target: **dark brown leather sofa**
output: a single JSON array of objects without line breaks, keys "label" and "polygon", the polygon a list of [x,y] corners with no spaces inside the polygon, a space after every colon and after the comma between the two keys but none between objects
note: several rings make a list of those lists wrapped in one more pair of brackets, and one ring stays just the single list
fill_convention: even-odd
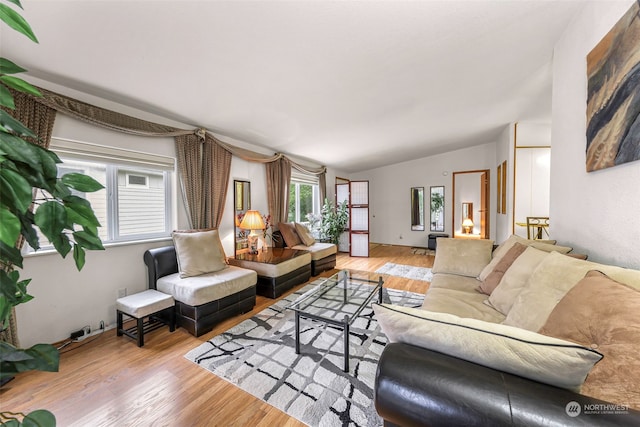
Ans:
[{"label": "dark brown leather sofa", "polygon": [[462,427],[535,426],[562,426],[635,427],[640,426],[640,411],[635,411],[610,402],[606,402],[573,392],[506,373],[433,351],[403,343],[391,343],[386,346],[380,358],[375,381],[375,407],[387,427],[398,426]]}]

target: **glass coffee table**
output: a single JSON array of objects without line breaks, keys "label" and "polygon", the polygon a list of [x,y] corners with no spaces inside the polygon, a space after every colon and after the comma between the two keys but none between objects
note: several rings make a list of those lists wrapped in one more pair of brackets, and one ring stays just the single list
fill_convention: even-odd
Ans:
[{"label": "glass coffee table", "polygon": [[300,318],[315,320],[342,328],[344,336],[344,373],[349,371],[349,327],[377,294],[378,303],[382,302],[384,275],[375,273],[352,270],[343,270],[325,279],[314,288],[301,296],[291,304],[287,308],[295,311],[295,332],[296,354],[300,354]]}]

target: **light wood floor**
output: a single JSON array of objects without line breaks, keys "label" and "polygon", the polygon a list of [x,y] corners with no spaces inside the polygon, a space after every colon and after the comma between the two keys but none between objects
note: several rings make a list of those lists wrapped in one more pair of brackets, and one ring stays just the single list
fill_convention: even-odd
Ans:
[{"label": "light wood floor", "polygon": [[[273,303],[271,299],[258,297],[254,310],[221,323],[211,332],[197,338],[179,328],[172,334],[164,327],[145,336],[145,346],[139,349],[132,339],[115,336],[115,330],[110,330],[79,347],[66,347],[62,351],[59,373],[28,372],[20,375],[0,389],[0,411],[25,412],[45,408],[53,412],[60,426],[274,426],[303,426],[303,424],[187,360],[183,356],[198,345],[248,318]],[[434,258],[430,256],[412,254],[409,247],[372,244],[370,258],[351,258],[345,254],[338,254],[337,267],[370,271],[374,271],[388,262],[426,267],[432,267]],[[428,286],[427,282],[392,277],[385,283],[386,287],[424,293]]]}]

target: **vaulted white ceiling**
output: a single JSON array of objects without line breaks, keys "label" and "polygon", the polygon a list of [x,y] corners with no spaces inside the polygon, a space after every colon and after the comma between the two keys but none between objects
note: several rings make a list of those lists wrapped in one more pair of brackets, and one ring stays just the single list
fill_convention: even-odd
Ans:
[{"label": "vaulted white ceiling", "polygon": [[218,134],[315,161],[350,173],[495,140],[507,124],[516,120],[550,121],[551,99],[551,63],[555,41],[584,2],[576,1],[482,0],[468,1],[264,1],[22,0],[25,16],[41,41],[37,45],[2,26],[0,54],[27,68],[33,76],[186,123],[205,128]]}]

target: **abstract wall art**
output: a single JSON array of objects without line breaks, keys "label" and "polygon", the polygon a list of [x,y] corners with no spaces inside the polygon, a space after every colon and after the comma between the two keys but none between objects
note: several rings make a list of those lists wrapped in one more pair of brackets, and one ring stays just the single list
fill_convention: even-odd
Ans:
[{"label": "abstract wall art", "polygon": [[590,172],[619,165],[624,163],[640,160],[640,4],[637,0],[629,10],[587,56],[588,97],[587,102],[587,123],[586,170]]}]

